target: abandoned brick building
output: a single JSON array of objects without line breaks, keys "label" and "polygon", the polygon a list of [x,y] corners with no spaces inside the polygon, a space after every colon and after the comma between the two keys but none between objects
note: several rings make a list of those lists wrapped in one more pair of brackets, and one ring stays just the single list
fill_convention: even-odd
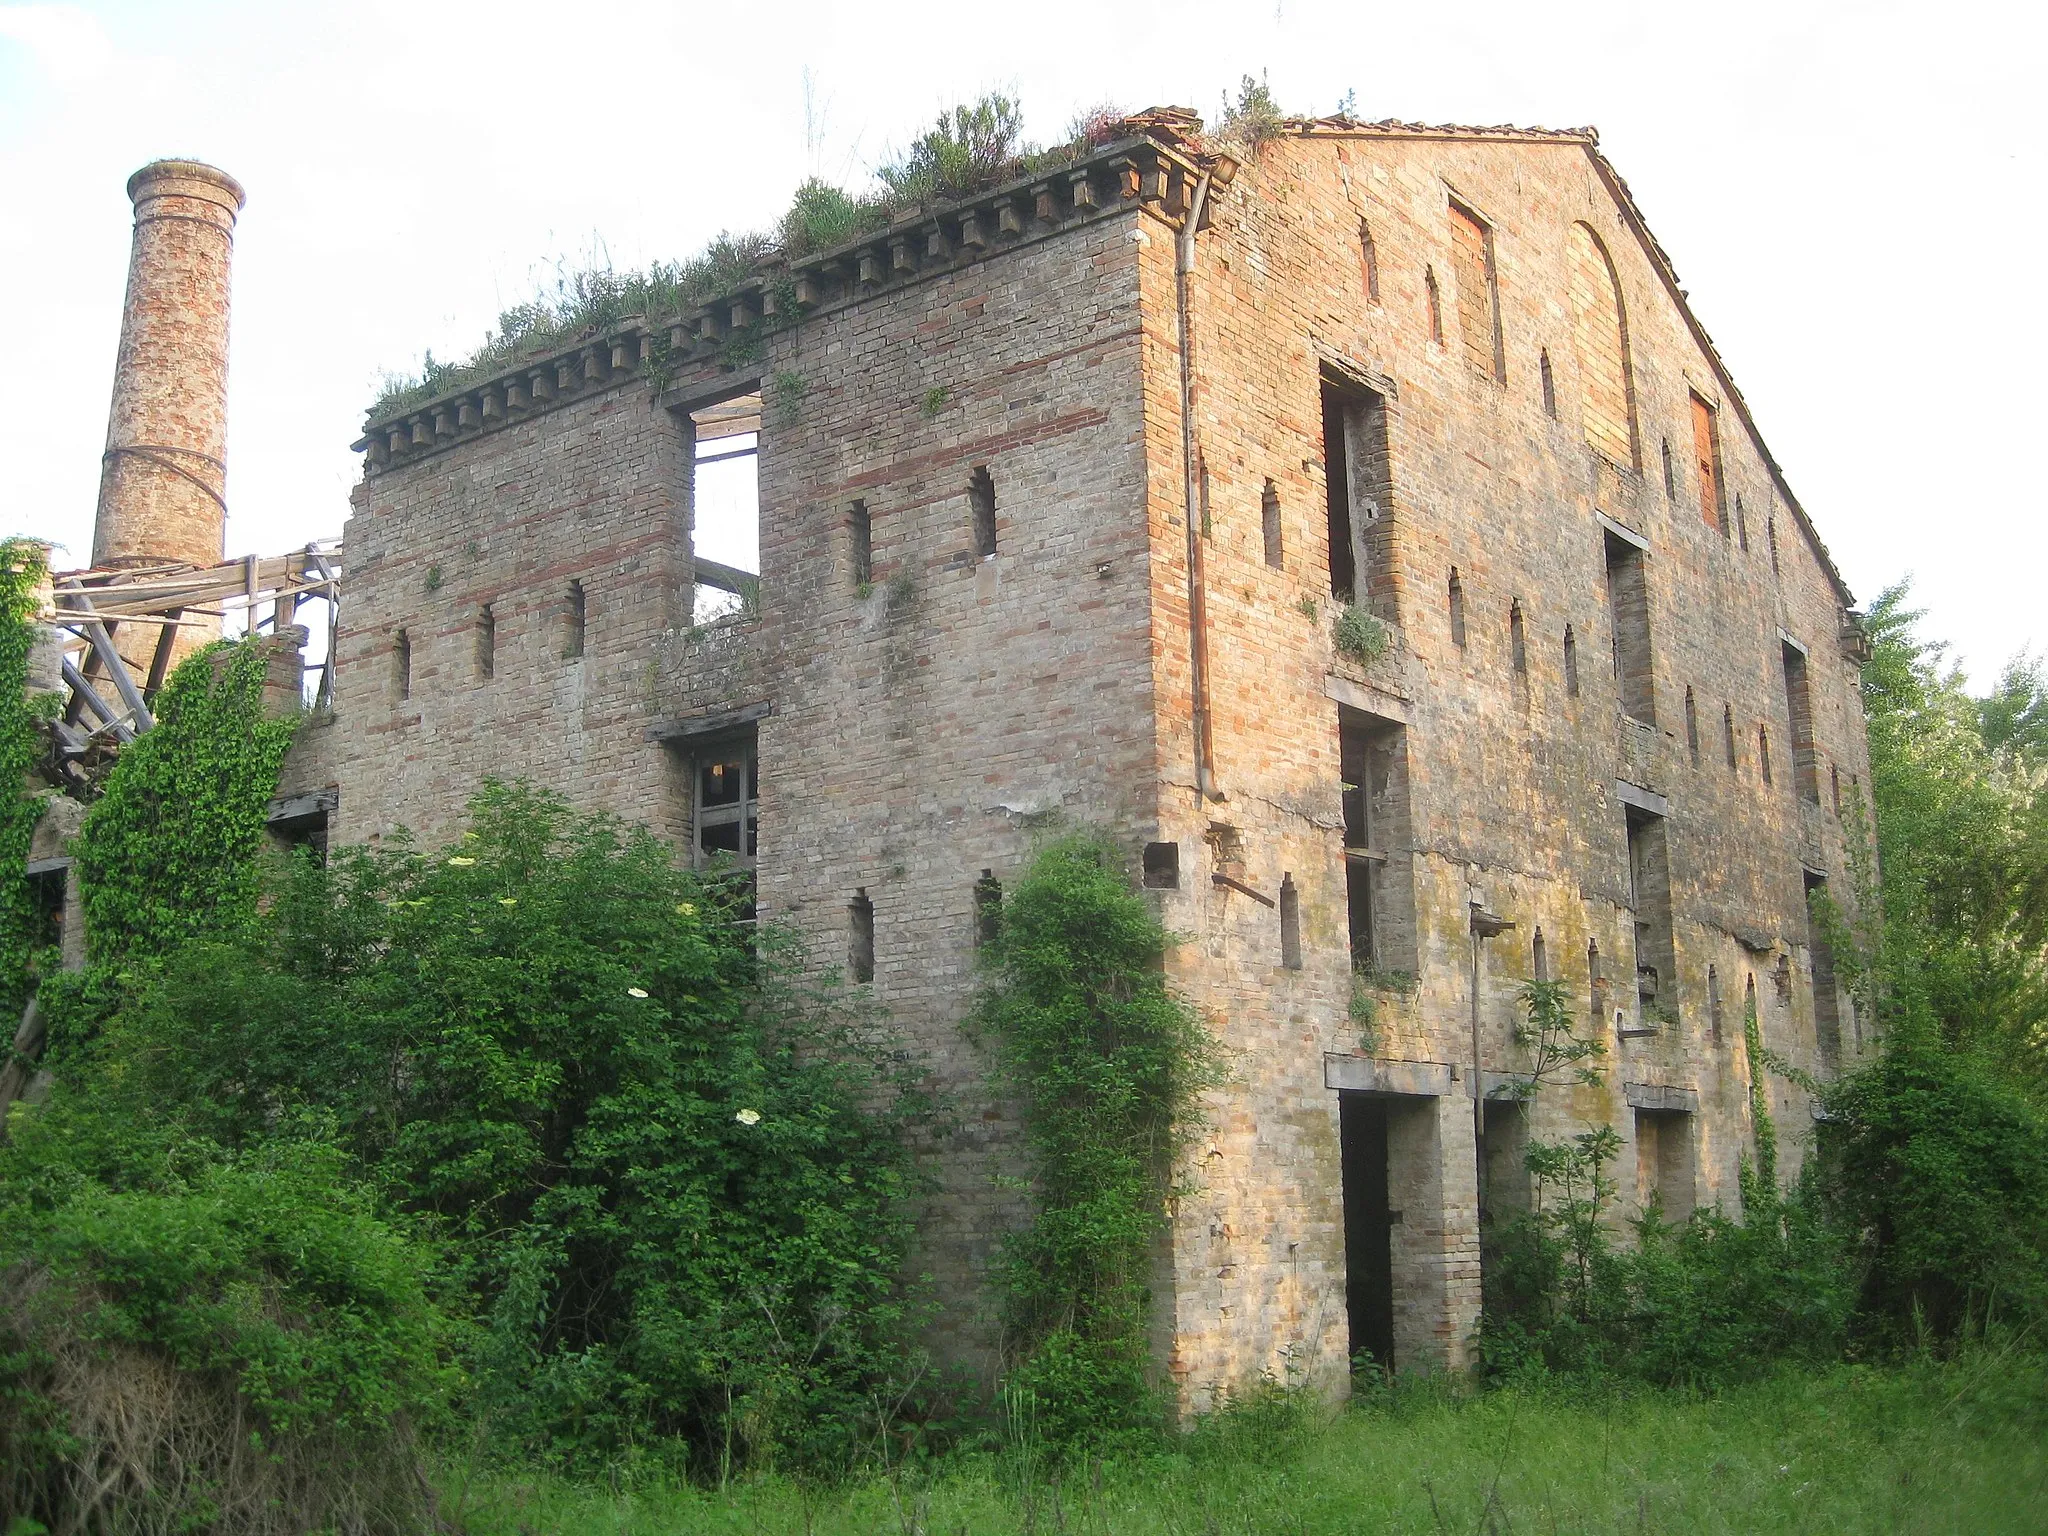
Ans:
[{"label": "abandoned brick building", "polygon": [[[1809,915],[1809,892],[1846,890],[1866,755],[1852,599],[1593,133],[1303,121],[1228,156],[1171,110],[1145,114],[1076,164],[899,223],[851,246],[773,268],[684,320],[633,321],[369,424],[350,520],[331,702],[293,748],[286,801],[327,808],[334,838],[451,837],[482,778],[522,776],[651,825],[689,855],[751,865],[759,906],[877,997],[960,1113],[921,1232],[956,1357],[987,1357],[977,1277],[1018,1217],[1015,1123],[959,1027],[974,988],[978,912],[1055,821],[1110,832],[1180,942],[1168,970],[1232,1055],[1160,1263],[1156,1347],[1189,1405],[1266,1373],[1338,1387],[1356,1349],[1407,1370],[1464,1364],[1480,1305],[1481,1209],[1526,1201],[1525,1140],[1609,1122],[1623,1137],[1625,1203],[1732,1204],[1750,1129],[1743,1021],[1752,1000],[1769,1048],[1821,1074],[1870,1045]],[[1607,1045],[1605,1082],[1516,1094],[1521,983],[1561,979],[1582,1027]],[[752,465],[759,566],[696,555],[702,487]]]}]

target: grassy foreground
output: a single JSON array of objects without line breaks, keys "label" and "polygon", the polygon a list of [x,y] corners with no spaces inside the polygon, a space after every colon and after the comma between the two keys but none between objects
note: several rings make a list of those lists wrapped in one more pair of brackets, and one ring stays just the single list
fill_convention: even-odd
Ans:
[{"label": "grassy foreground", "polygon": [[2041,1357],[2004,1354],[1949,1364],[1791,1374],[1706,1399],[1674,1394],[1509,1389],[1461,1399],[1422,1388],[1309,1425],[1287,1410],[1225,1416],[1175,1450],[1057,1472],[1022,1452],[956,1455],[930,1471],[816,1491],[779,1479],[753,1480],[720,1493],[667,1484],[612,1492],[516,1475],[449,1481],[445,1510],[478,1536],[745,1533],[749,1536],[946,1536],[1070,1532],[1077,1536],[1322,1536],[1326,1533],[1866,1532],[2048,1532],[2048,1372]]}]

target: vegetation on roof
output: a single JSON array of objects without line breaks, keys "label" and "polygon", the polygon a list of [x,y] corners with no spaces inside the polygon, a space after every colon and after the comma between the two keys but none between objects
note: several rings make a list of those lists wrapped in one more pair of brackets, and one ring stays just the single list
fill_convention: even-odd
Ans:
[{"label": "vegetation on roof", "polygon": [[391,377],[368,411],[372,421],[494,376],[524,359],[547,353],[604,331],[630,316],[671,319],[735,288],[769,262],[806,257],[873,233],[905,215],[960,200],[1023,176],[1068,165],[1118,136],[1125,114],[1107,103],[1077,117],[1062,142],[1046,149],[1025,142],[1020,104],[1006,95],[994,92],[945,112],[903,152],[875,169],[873,186],[853,193],[814,176],[800,185],[772,232],[722,233],[694,257],[621,272],[608,264],[573,270],[559,268],[553,281],[532,299],[504,311],[475,353],[451,363],[426,353],[418,373]]}]

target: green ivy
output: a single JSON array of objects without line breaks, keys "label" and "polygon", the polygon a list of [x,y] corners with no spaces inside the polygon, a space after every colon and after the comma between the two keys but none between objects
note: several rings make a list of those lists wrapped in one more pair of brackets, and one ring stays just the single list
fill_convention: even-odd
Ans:
[{"label": "green ivy", "polygon": [[1745,1211],[1757,1216],[1774,1209],[1779,1197],[1777,1181],[1777,1133],[1769,1102],[1768,1066],[1762,1041],[1757,1007],[1753,996],[1746,1005],[1744,1021],[1745,1052],[1749,1076],[1749,1096],[1756,1161],[1753,1169],[1745,1162],[1742,1171],[1741,1190]]},{"label": "green ivy", "polygon": [[28,998],[30,954],[35,938],[34,914],[26,873],[26,862],[41,807],[27,780],[37,757],[38,735],[34,712],[26,696],[28,657],[35,637],[34,594],[45,566],[41,548],[27,540],[0,540],[0,1024],[11,1039],[13,1021]]},{"label": "green ivy", "polygon": [[255,912],[266,810],[298,720],[268,717],[262,706],[267,657],[259,644],[222,642],[191,657],[176,670],[156,701],[157,724],[123,751],[77,838],[76,866],[81,879],[88,937],[95,961],[162,954],[192,939],[238,926]]},{"label": "green ivy", "polygon": [[1154,912],[1121,875],[1115,848],[1090,836],[1071,836],[1049,844],[1002,907],[996,934],[988,949],[994,977],[975,1008],[975,1027],[994,1047],[1000,1085],[1022,1100],[1038,1210],[1030,1228],[1009,1240],[995,1271],[1006,1311],[1007,1399],[1028,1409],[1036,1430],[1056,1444],[1100,1440],[1158,1424],[1163,1405],[1152,1383],[1147,1344],[1151,1250],[1165,1222],[1173,1159],[1196,1122],[1197,1095],[1219,1080],[1217,1049],[1188,1003],[1168,990],[1160,967],[1169,939]]}]

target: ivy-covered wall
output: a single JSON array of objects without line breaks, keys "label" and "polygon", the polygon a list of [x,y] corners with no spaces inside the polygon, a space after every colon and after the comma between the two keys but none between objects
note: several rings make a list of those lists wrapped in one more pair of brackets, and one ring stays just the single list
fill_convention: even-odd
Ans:
[{"label": "ivy-covered wall", "polygon": [[34,595],[45,568],[42,548],[26,540],[0,540],[0,1027],[11,1038],[12,1022],[26,1002],[34,920],[25,867],[41,803],[28,778],[37,754],[37,735],[31,702],[26,695],[29,655],[34,639]]},{"label": "ivy-covered wall", "polygon": [[158,724],[122,752],[84,823],[76,847],[76,870],[82,882],[87,939],[94,961],[164,953],[191,938],[232,927],[254,913],[266,812],[298,719],[267,717],[262,706],[267,658],[260,642],[222,642],[192,656],[175,671],[154,705]]}]

